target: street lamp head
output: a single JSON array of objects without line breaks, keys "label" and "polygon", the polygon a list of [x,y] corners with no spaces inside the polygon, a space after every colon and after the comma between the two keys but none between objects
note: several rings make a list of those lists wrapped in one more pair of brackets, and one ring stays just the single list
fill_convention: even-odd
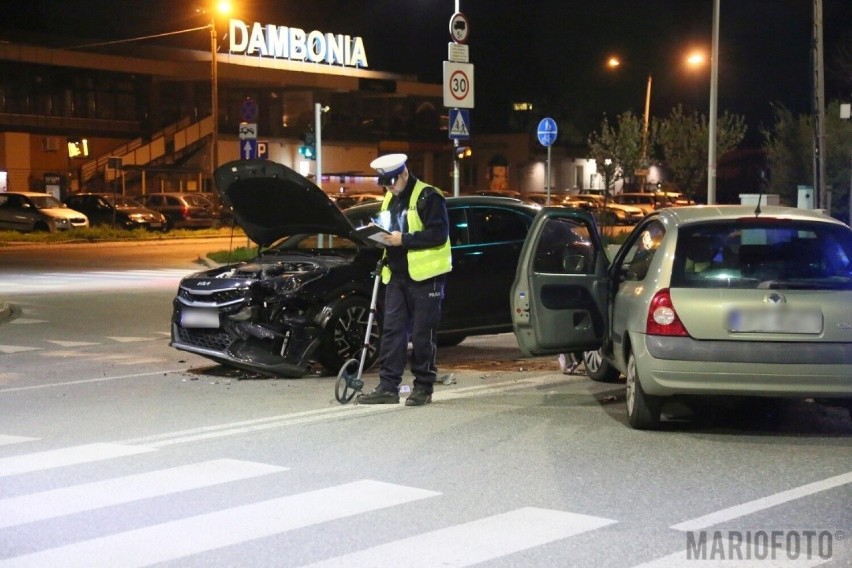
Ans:
[{"label": "street lamp head", "polygon": [[230,14],[232,8],[230,0],[217,0],[215,8],[215,13],[221,15],[225,16]]},{"label": "street lamp head", "polygon": [[606,65],[611,68],[616,68],[620,66],[621,62],[619,58],[615,56],[611,56],[607,61]]},{"label": "street lamp head", "polygon": [[706,62],[706,59],[704,53],[696,51],[687,55],[686,60],[686,64],[690,67],[695,68],[703,66]]}]

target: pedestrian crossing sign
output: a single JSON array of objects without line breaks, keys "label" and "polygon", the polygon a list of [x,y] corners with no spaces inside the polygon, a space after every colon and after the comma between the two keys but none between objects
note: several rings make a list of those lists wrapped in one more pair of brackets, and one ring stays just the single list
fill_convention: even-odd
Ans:
[{"label": "pedestrian crossing sign", "polygon": [[450,139],[466,139],[470,138],[470,113],[468,109],[450,109],[449,114],[449,127],[448,131]]}]

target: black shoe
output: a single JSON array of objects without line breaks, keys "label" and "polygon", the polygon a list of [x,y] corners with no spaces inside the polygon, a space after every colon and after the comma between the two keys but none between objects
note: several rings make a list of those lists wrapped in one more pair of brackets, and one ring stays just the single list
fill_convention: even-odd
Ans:
[{"label": "black shoe", "polygon": [[430,403],[432,398],[432,394],[428,393],[421,389],[415,388],[412,392],[407,398],[405,402],[405,406],[421,406]]},{"label": "black shoe", "polygon": [[355,401],[359,404],[398,404],[400,400],[399,394],[396,392],[383,390],[378,387],[376,387],[372,392],[359,395]]}]

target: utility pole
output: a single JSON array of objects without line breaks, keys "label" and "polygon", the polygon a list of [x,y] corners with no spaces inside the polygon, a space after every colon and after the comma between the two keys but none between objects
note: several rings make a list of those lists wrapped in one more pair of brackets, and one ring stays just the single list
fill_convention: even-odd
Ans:
[{"label": "utility pole", "polygon": [[814,159],[813,164],[814,174],[814,192],[817,199],[816,208],[823,209],[826,213],[830,213],[830,201],[827,194],[825,180],[826,176],[825,155],[825,92],[823,54],[823,19],[822,0],[814,0],[813,54],[814,94],[813,102],[814,122]]}]

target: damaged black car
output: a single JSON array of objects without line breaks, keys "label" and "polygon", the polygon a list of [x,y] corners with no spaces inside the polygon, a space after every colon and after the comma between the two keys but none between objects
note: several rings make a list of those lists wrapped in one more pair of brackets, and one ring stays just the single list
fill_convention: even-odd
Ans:
[{"label": "damaged black car", "polygon": [[[284,377],[299,377],[311,372],[335,374],[347,359],[360,356],[367,327],[375,270],[383,251],[355,229],[377,217],[381,203],[370,203],[341,211],[318,186],[288,167],[264,160],[230,162],[216,169],[215,182],[223,202],[230,206],[239,225],[259,248],[253,261],[230,264],[190,275],[182,280],[172,306],[171,345],[230,367]],[[471,335],[511,332],[509,291],[523,240],[538,209],[513,199],[482,197],[447,198],[454,269],[448,277],[438,340],[441,345],[455,345]],[[367,368],[377,360],[381,326],[380,305],[368,344]]]}]

